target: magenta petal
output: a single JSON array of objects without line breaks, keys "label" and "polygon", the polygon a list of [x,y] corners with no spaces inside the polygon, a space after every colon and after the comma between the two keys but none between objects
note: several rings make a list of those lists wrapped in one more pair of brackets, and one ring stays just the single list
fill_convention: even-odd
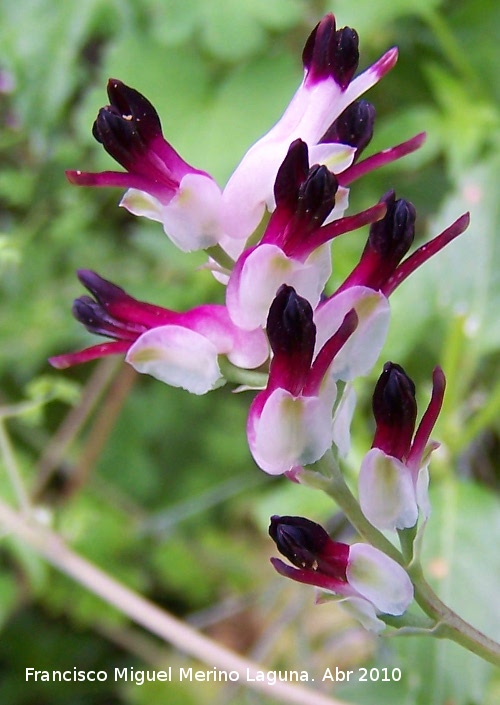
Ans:
[{"label": "magenta petal", "polygon": [[414,471],[420,467],[425,448],[428,442],[433,429],[437,421],[443,402],[446,384],[445,376],[441,368],[438,365],[433,372],[433,386],[431,399],[417,429],[407,461],[408,466]]},{"label": "magenta petal", "polygon": [[66,170],[66,176],[70,183],[80,186],[102,187],[133,188],[147,193],[159,199],[165,205],[175,194],[174,188],[170,189],[165,186],[165,184],[159,185],[154,181],[134,173],[109,171],[99,172],[95,173],[76,170]]},{"label": "magenta petal", "polygon": [[310,569],[301,569],[295,568],[285,563],[278,558],[272,557],[270,560],[273,566],[278,573],[283,576],[298,582],[318,587],[335,593],[341,595],[352,595],[357,593],[345,582],[323,574],[318,571],[314,571]]},{"label": "magenta petal", "polygon": [[426,132],[421,132],[410,139],[393,147],[381,151],[351,166],[341,173],[337,175],[339,185],[346,186],[368,173],[395,161],[419,149],[424,143],[426,136]]},{"label": "magenta petal", "polygon": [[308,239],[306,245],[303,249],[311,252],[318,247],[340,235],[360,228],[365,225],[373,223],[383,218],[386,212],[386,205],[383,203],[378,203],[373,206],[352,216],[347,216],[334,221],[316,230]]},{"label": "magenta petal", "polygon": [[470,221],[470,214],[467,212],[460,217],[444,231],[429,242],[424,244],[398,266],[394,273],[382,288],[383,293],[388,296],[412,273],[425,262],[441,250],[450,242],[466,230]]},{"label": "magenta petal", "polygon": [[49,362],[55,369],[63,369],[103,357],[116,354],[125,354],[130,346],[130,341],[114,341],[93,346],[77,352],[50,357]]}]

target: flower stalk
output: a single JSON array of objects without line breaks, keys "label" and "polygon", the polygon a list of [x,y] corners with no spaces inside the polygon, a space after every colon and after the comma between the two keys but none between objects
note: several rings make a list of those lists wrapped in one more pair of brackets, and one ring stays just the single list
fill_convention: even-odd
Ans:
[{"label": "flower stalk", "polygon": [[[423,568],[417,559],[406,561],[404,555],[380,532],[367,521],[355,497],[346,483],[339,466],[330,452],[313,466],[329,476],[329,483],[324,489],[342,510],[359,535],[372,545],[385,553],[405,568],[413,583],[415,601],[432,622],[425,627],[424,631],[427,635],[451,640],[496,666],[500,666],[500,645],[469,624],[442,602],[425,579]],[[406,635],[415,635],[413,617],[410,614],[407,622],[406,614],[400,617],[383,617],[384,621],[397,627],[397,634]]]}]

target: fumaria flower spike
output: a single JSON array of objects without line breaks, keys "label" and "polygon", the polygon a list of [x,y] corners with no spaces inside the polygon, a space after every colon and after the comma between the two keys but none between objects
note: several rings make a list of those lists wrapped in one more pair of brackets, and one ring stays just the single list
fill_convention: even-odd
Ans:
[{"label": "fumaria flower spike", "polygon": [[[255,394],[249,408],[246,429],[249,450],[260,469],[328,492],[366,542],[349,545],[332,540],[321,526],[303,517],[272,516],[269,533],[288,563],[273,557],[271,562],[279,574],[320,589],[320,600],[337,599],[369,629],[379,632],[389,624],[463,637],[455,621],[423,582],[417,551],[429,513],[429,457],[438,444],[429,440],[443,402],[445,378],[439,366],[434,370],[432,397],[418,425],[415,385],[400,365],[387,362],[372,395],[376,428],[372,445],[360,464],[358,502],[343,478],[341,462],[350,450],[350,427],[356,400],[354,381],[374,368],[385,342],[390,320],[389,298],[406,278],[468,227],[468,213],[410,254],[415,236],[416,208],[392,189],[366,210],[348,214],[350,188],[362,176],[421,147],[424,132],[376,154],[364,155],[375,128],[375,107],[361,96],[395,66],[398,51],[394,47],[358,75],[358,34],[351,27],[337,28],[333,14],[326,14],[308,37],[302,54],[303,80],[279,121],[248,150],[222,190],[208,173],[189,165],[164,138],[157,111],[141,93],[113,78],[108,83],[109,104],[100,110],[93,128],[94,137],[125,170],[96,173],[67,171],[70,182],[80,185],[117,187],[127,190],[120,203],[132,213],[160,222],[172,242],[184,251],[206,249],[207,267],[225,288],[225,305],[206,303],[181,313],[138,300],[89,269],[79,270],[78,277],[90,294],[75,299],[73,313],[89,332],[108,338],[103,343],[51,358],[53,367],[62,368],[118,353],[137,371],[201,395],[229,381]],[[369,225],[368,238],[358,261],[343,279],[332,280],[332,242],[339,236]],[[426,615],[404,615],[412,601],[414,596]],[[401,552],[381,531],[400,531]]]},{"label": "fumaria flower spike", "polygon": [[218,355],[226,355],[234,365],[251,369],[260,366],[268,357],[267,342],[262,330],[244,331],[237,328],[230,319],[224,306],[213,304],[202,305],[182,313],[177,312],[136,300],[130,296],[122,289],[89,270],[79,270],[78,277],[94,298],[83,296],[75,300],[73,310],[75,317],[91,332],[109,337],[114,341],[94,346],[78,352],[52,357],[50,363],[60,369],[112,354],[125,354],[127,362],[140,372],[148,374],[172,386],[181,387],[196,394],[203,394],[224,382],[218,363]]},{"label": "fumaria flower spike", "polygon": [[428,466],[431,452],[440,445],[432,441],[428,446],[430,435],[439,415],[445,391],[445,377],[439,366],[434,370],[431,400],[416,432],[415,427],[417,412],[414,384],[400,365],[387,362],[373,393],[373,411],[376,423],[376,430],[372,447],[363,460],[359,476],[359,501],[364,514],[373,525],[380,529],[402,529],[414,527],[421,512],[424,520],[429,516],[428,485],[429,481]]},{"label": "fumaria flower spike", "polygon": [[377,549],[369,545],[360,543],[349,545],[332,540],[324,529],[318,524],[305,518],[292,516],[272,516],[269,533],[280,552],[292,563],[293,567],[276,558],[270,560],[278,573],[295,581],[315,586],[320,590],[319,602],[333,595],[368,629],[379,632],[387,626],[378,616],[384,614],[399,616],[404,613],[413,600],[413,586],[404,569],[393,560]]}]

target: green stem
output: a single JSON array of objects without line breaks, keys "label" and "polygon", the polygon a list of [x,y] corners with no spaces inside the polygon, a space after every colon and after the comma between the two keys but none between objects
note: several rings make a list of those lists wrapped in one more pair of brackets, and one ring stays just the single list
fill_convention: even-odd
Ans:
[{"label": "green stem", "polygon": [[216,262],[223,269],[230,273],[235,263],[233,259],[224,251],[220,245],[215,245],[205,249],[206,254]]},{"label": "green stem", "polygon": [[[404,557],[392,543],[365,518],[356,499],[345,481],[339,466],[332,453],[328,453],[313,467],[329,478],[325,490],[344,512],[347,518],[359,534],[369,543],[385,553],[406,569],[413,583],[415,592],[415,600],[422,610],[432,621],[432,625],[426,625],[424,632],[439,638],[446,638],[460,644],[465,648],[491,663],[500,666],[500,645],[463,620],[440,600],[426,581],[419,561],[414,558],[409,563],[404,559],[411,554],[408,544],[413,531],[400,532],[403,536],[402,544]],[[399,625],[404,627],[413,626],[412,620],[406,622],[405,615],[399,620]]]},{"label": "green stem", "polygon": [[226,380],[233,383],[259,389],[265,388],[268,378],[267,372],[265,372],[254,370],[249,370],[237,367],[227,360],[224,356],[220,356],[218,361],[221,372]]},{"label": "green stem", "polygon": [[358,502],[348,486],[338,465],[331,451],[313,466],[330,480],[325,490],[334,500],[343,511],[347,518],[359,534],[368,542],[388,555],[399,564],[404,566],[403,556],[391,542],[367,520],[362,512]]},{"label": "green stem", "polygon": [[446,638],[455,642],[489,662],[500,667],[500,645],[463,620],[440,600],[426,581],[420,564],[416,563],[406,568],[414,585],[415,591],[415,600],[426,614],[437,622],[432,632],[435,637]]}]

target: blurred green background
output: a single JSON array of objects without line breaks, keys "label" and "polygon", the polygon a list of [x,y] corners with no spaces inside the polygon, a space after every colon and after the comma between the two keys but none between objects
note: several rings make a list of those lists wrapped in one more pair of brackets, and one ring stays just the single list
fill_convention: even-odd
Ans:
[{"label": "blurred green background", "polygon": [[[371,441],[370,390],[385,359],[402,363],[416,382],[422,407],[428,398],[432,368],[441,363],[449,380],[445,408],[434,436],[444,443],[433,464],[433,515],[426,537],[426,564],[441,597],[479,628],[500,640],[500,513],[497,494],[500,486],[500,319],[499,184],[500,6],[496,0],[363,0],[352,1],[258,0],[0,0],[0,321],[0,397],[3,454],[12,447],[28,495],[71,546],[127,584],[229,646],[262,661],[267,668],[299,668],[321,673],[325,667],[398,666],[404,674],[400,684],[371,683],[326,690],[352,703],[492,705],[500,700],[500,681],[484,663],[450,644],[415,639],[373,640],[333,605],[313,606],[313,592],[275,576],[267,558],[274,551],[266,535],[269,514],[301,514],[325,523],[336,512],[330,502],[312,491],[265,475],[254,466],[246,446],[245,423],[249,397],[224,388],[200,398],[133,374],[120,363],[97,363],[63,372],[51,371],[46,357],[88,344],[92,339],[70,316],[71,301],[83,292],[75,276],[76,268],[93,268],[137,297],[177,309],[223,299],[223,290],[206,271],[196,270],[204,257],[176,252],[157,225],[118,210],[119,191],[82,189],[67,184],[64,169],[113,169],[111,160],[90,135],[97,110],[107,102],[105,87],[108,76],[119,78],[145,94],[159,110],[165,135],[188,161],[225,181],[250,144],[279,117],[302,77],[300,54],[307,35],[326,10],[359,31],[362,69],[395,43],[401,48],[397,67],[367,95],[377,109],[376,134],[369,153],[428,130],[426,146],[419,152],[356,183],[351,192],[351,212],[372,204],[392,186],[417,206],[419,240],[436,234],[467,209],[473,214],[469,231],[395,292],[390,335],[378,369],[358,386],[360,400],[346,472],[352,477]],[[263,698],[216,684],[26,684],[23,669],[146,667],[192,664],[48,566],[8,535],[0,546],[0,700],[9,705],[117,705],[268,702]],[[339,240],[334,249],[334,286],[358,260],[366,231]],[[18,499],[2,467],[0,492],[13,505]]]}]

